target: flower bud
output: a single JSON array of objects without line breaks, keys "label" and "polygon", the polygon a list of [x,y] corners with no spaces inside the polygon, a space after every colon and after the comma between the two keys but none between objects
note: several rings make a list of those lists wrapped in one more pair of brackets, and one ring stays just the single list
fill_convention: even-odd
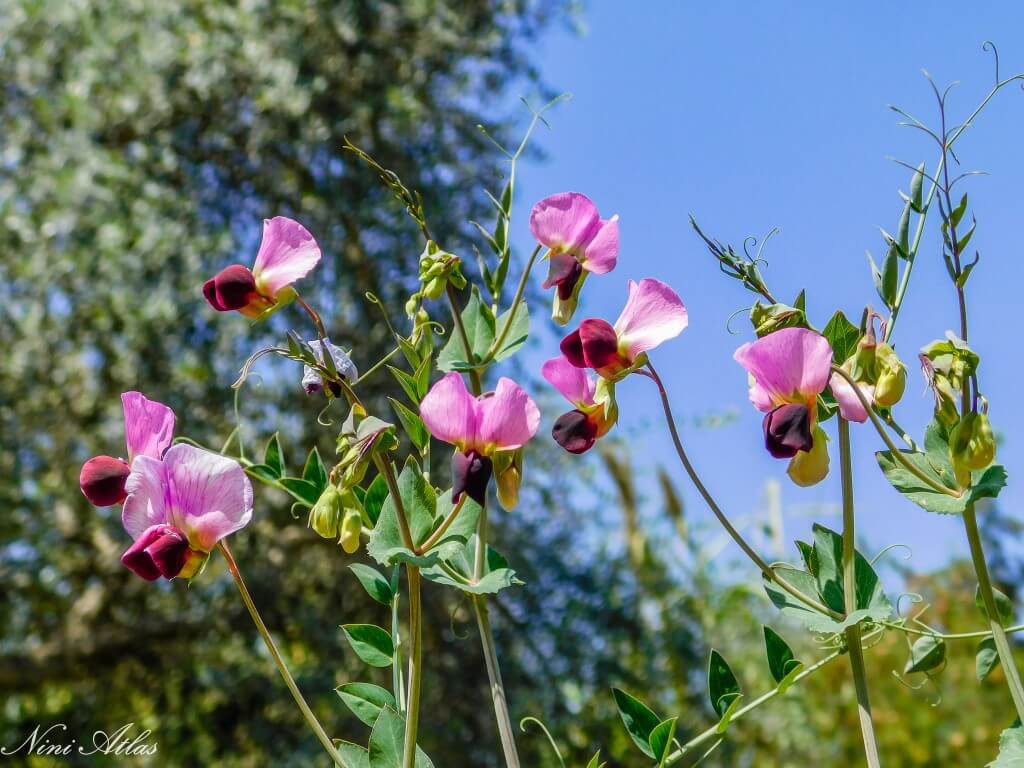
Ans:
[{"label": "flower bud", "polygon": [[877,344],[875,356],[875,368],[876,376],[874,398],[879,405],[889,408],[899,402],[905,390],[906,382],[906,368],[893,349],[886,343]]},{"label": "flower bud", "polygon": [[324,538],[331,539],[337,537],[342,519],[342,504],[343,500],[341,491],[333,484],[328,484],[311,510],[309,517],[309,526],[319,535]]},{"label": "flower bud", "polygon": [[345,512],[340,531],[340,537],[339,542],[345,552],[352,555],[358,551],[360,544],[360,538],[362,527],[362,516],[359,510],[354,508],[348,508]]},{"label": "flower bud", "polygon": [[779,303],[766,305],[758,301],[751,307],[750,319],[758,339],[780,329],[792,327],[808,327],[805,313],[802,309]]},{"label": "flower bud", "polygon": [[518,504],[519,498],[519,490],[523,475],[523,452],[521,448],[514,451],[498,451],[494,457],[494,466],[497,490],[497,496],[500,504],[507,511],[513,511]]},{"label": "flower bud", "polygon": [[787,469],[787,473],[794,483],[803,487],[814,485],[826,477],[829,469],[828,436],[819,426],[815,426],[812,435],[812,445],[809,451],[800,451],[792,459]]},{"label": "flower bud", "polygon": [[995,459],[996,445],[991,423],[986,414],[972,411],[966,414],[950,434],[950,453],[957,481],[962,487],[968,487],[971,482],[971,472],[987,468]]},{"label": "flower bud", "polygon": [[130,472],[130,467],[124,460],[108,456],[97,456],[87,461],[83,466],[80,473],[80,487],[83,493],[92,504],[99,507],[111,506],[119,503],[126,498],[125,484]]}]

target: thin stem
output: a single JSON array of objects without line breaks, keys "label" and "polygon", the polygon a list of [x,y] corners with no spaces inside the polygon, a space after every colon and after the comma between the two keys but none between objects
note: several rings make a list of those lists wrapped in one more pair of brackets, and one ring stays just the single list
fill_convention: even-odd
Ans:
[{"label": "thin stem", "polygon": [[421,545],[413,550],[419,554],[427,552],[438,543],[453,523],[460,513],[464,505],[467,494],[464,493],[445,519],[433,534]]},{"label": "thin stem", "polygon": [[852,387],[855,394],[866,412],[873,425],[894,458],[908,471],[935,491],[956,498],[962,497],[962,491],[957,491],[937,482],[908,460],[888,435],[887,431],[859,386],[848,373],[838,366],[832,365],[832,372],[839,375]]},{"label": "thin stem", "polygon": [[542,246],[538,244],[533,251],[521,276],[509,310],[509,315],[498,336],[492,344],[484,358],[486,362],[490,360],[501,350],[514,322],[516,313],[522,301],[528,279],[536,259]]},{"label": "thin stem", "polygon": [[[985,630],[957,633],[944,633],[929,629],[918,629],[894,622],[882,621],[878,623],[891,629],[918,636],[927,636],[945,640],[977,639],[982,638],[992,637],[994,633],[990,630]],[[1024,624],[1002,628],[1006,635],[1024,631]]]},{"label": "thin stem", "polygon": [[[849,426],[848,422],[840,415],[838,419],[839,444],[841,471],[843,519],[842,547],[844,590],[844,607],[848,616],[857,610],[856,579],[855,520]],[[858,711],[868,768],[879,768],[880,764],[871,710],[859,622],[847,628],[845,632],[858,705]]]},{"label": "thin stem", "polygon": [[399,348],[395,347],[370,368],[359,376],[352,384],[353,387],[360,384],[381,368],[392,358],[399,352]]},{"label": "thin stem", "polygon": [[404,753],[403,768],[415,768],[417,735],[422,674],[422,621],[420,568],[408,564],[406,568],[410,604],[409,615],[411,643],[412,643],[409,666],[409,687],[404,739]]},{"label": "thin stem", "polygon": [[[476,364],[475,356],[459,309],[457,297],[451,284],[446,284],[446,294],[453,318],[456,331],[460,337],[467,361],[471,366]],[[472,368],[468,371],[473,393],[478,396],[482,393],[482,388],[480,372]]]},{"label": "thin stem", "polygon": [[399,713],[404,716],[406,709],[406,701],[402,668],[402,645],[400,627],[399,598],[398,583],[400,566],[395,565],[392,572],[392,581],[394,588],[394,594],[391,605],[392,613],[392,634],[394,649],[394,654],[392,668],[392,686]]},{"label": "thin stem", "polygon": [[307,723],[335,764],[344,768],[350,768],[335,748],[333,742],[326,733],[307,703],[291,674],[269,631],[263,621],[254,603],[231,553],[225,541],[221,540],[217,545],[225,560],[243,601],[277,668]]},{"label": "thin stem", "polygon": [[689,459],[681,442],[664,385],[650,361],[646,364],[651,377],[658,389],[668,427],[678,456],[685,470],[708,506],[726,531],[747,556],[759,569],[766,578],[772,581],[792,596],[815,610],[841,622],[844,617],[813,598],[809,597],[793,586],[786,580],[761,557],[743,537],[720,508],[703,483]]},{"label": "thin stem", "polygon": [[482,643],[490,684],[492,700],[507,768],[520,768],[519,758],[515,741],[514,732],[510,716],[494,639],[489,620],[489,611],[485,597],[477,594],[472,598]]},{"label": "thin stem", "polygon": [[995,599],[977,523],[974,505],[970,503],[964,511],[963,516],[972,559],[979,583],[979,588],[998,655],[1002,664],[1005,676],[1019,719],[1024,720],[1024,689],[1012,650],[1006,635],[1006,631],[1002,625]]},{"label": "thin stem", "polygon": [[296,293],[295,300],[311,319],[317,331],[318,335],[321,340],[325,339],[327,335],[324,325],[320,316],[301,296]]},{"label": "thin stem", "polygon": [[406,548],[414,551],[415,544],[404,508],[400,492],[394,472],[389,460],[375,453],[374,459],[379,471],[384,478],[395,507],[399,528]]}]

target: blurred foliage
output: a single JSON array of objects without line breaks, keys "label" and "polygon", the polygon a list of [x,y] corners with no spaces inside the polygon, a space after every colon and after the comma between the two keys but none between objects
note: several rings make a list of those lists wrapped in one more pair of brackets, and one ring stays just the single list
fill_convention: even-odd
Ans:
[{"label": "blurred foliage", "polygon": [[[290,309],[268,326],[253,328],[240,316],[214,316],[199,296],[202,279],[233,260],[251,261],[263,216],[296,216],[314,232],[326,255],[315,279],[300,285],[326,317],[332,337],[365,368],[389,348],[381,315],[361,299],[370,290],[397,316],[421,247],[418,234],[371,173],[340,152],[345,134],[423,193],[432,228],[446,248],[469,256],[473,239],[467,220],[488,217],[483,187],[495,189],[502,169],[478,122],[508,144],[515,120],[503,107],[518,90],[543,89],[530,63],[529,46],[552,24],[569,17],[568,3],[524,0],[290,1],[0,0],[0,566],[0,745],[16,744],[38,723],[64,722],[78,736],[128,723],[152,730],[160,749],[149,765],[308,766],[324,762],[278,679],[221,564],[216,560],[195,586],[143,584],[117,563],[126,542],[116,511],[91,509],[77,490],[77,470],[85,458],[123,445],[118,392],[137,388],[177,409],[181,433],[218,446],[234,426],[229,385],[246,354],[300,316]],[[710,637],[751,692],[769,687],[758,622],[772,619],[761,591],[713,566],[706,530],[689,519],[670,476],[640,474],[620,445],[587,463],[569,460],[545,441],[534,441],[521,506],[513,518],[496,511],[494,538],[528,584],[495,600],[493,613],[514,716],[537,715],[549,725],[572,765],[582,765],[599,745],[613,767],[639,764],[607,693],[612,685],[636,692],[666,714],[680,714],[681,738],[712,723],[703,681]],[[291,517],[287,500],[260,487],[256,523],[234,538],[233,549],[258,604],[327,730],[339,737],[365,741],[365,732],[331,690],[342,681],[374,678],[349,652],[336,625],[353,620],[387,623],[384,609],[366,598],[344,566],[350,561]],[[1008,707],[998,669],[980,688],[974,679],[973,644],[953,644],[940,683],[912,691],[889,675],[904,666],[906,649],[890,637],[867,656],[886,765],[980,765],[991,756]],[[439,766],[497,766],[497,737],[470,608],[428,585],[423,745]],[[860,749],[849,677],[841,659],[786,696],[737,723],[707,765],[856,765]],[[317,426],[318,403],[302,396],[295,367],[260,364],[263,386],[245,388],[241,403],[248,451],[279,429],[292,466],[315,441],[330,456],[332,429]],[[932,622],[957,629],[977,627],[969,571],[958,565],[914,584],[933,603]],[[520,738],[525,766],[555,766],[544,739],[534,731]],[[1002,581],[1019,583],[1020,562],[998,552]],[[89,757],[33,765],[125,765],[125,759]],[[805,660],[821,655],[790,628],[779,626]]]}]

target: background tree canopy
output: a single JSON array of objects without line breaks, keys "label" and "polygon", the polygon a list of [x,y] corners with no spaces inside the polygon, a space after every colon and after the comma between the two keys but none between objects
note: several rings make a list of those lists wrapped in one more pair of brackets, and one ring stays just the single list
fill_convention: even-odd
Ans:
[{"label": "background tree canopy", "polygon": [[[142,584],[117,562],[127,542],[115,509],[95,511],[77,491],[80,462],[123,443],[118,392],[136,388],[178,410],[181,434],[218,446],[234,427],[230,385],[243,358],[297,315],[253,328],[241,317],[214,317],[200,296],[202,280],[230,261],[250,262],[264,216],[296,216],[317,236],[326,258],[305,288],[324,313],[332,337],[366,367],[388,350],[386,327],[363,294],[374,292],[395,317],[421,248],[419,235],[373,174],[340,149],[346,135],[423,193],[435,236],[450,250],[471,256],[471,219],[489,219],[484,187],[495,188],[504,169],[478,122],[504,143],[513,141],[512,95],[546,90],[530,64],[529,47],[551,24],[571,21],[569,2],[450,0],[304,2],[9,0],[0,3],[0,567],[0,745],[17,744],[36,723],[65,722],[72,734],[129,723],[152,729],[161,749],[151,765],[307,766],[322,758],[271,667],[229,579],[216,561],[196,586]],[[498,514],[495,539],[529,584],[496,600],[495,621],[515,718],[537,714],[549,724],[575,766],[603,745],[615,767],[630,752],[607,691],[611,685],[640,690],[692,732],[706,727],[709,707],[702,690],[706,630],[736,638],[728,650],[737,670],[765,683],[755,617],[766,613],[762,595],[716,578],[667,476],[656,499],[640,498],[627,460],[615,450],[588,468],[610,479],[584,495],[556,479],[564,474],[562,453],[537,445],[551,454],[536,462],[513,526]],[[345,645],[337,625],[350,620],[387,621],[356,585],[338,548],[308,533],[283,496],[258,488],[257,523],[235,539],[234,550],[260,608],[330,733],[365,741],[365,729],[343,708],[332,688],[366,673]],[[438,766],[497,766],[497,741],[471,611],[428,588],[424,746]],[[841,739],[834,722],[855,717],[846,695],[817,711],[798,698],[750,720],[742,744],[723,746],[718,764],[807,764],[827,733],[837,761],[858,753],[856,727]],[[266,365],[261,387],[246,386],[241,403],[250,453],[277,430],[293,466],[306,445],[332,455],[331,431],[316,424],[321,405],[302,396],[294,367]],[[542,739],[522,737],[524,765],[555,765]],[[988,756],[998,724],[988,733],[967,733],[954,746]],[[913,733],[929,734],[934,710],[916,707]],[[820,700],[844,680],[838,672],[807,700]],[[892,700],[911,706],[906,691],[893,682]]]}]

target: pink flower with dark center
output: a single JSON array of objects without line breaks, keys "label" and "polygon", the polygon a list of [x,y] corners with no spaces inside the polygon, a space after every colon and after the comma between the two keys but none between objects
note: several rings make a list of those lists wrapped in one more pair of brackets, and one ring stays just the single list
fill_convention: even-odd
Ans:
[{"label": "pink flower with dark center", "polygon": [[203,293],[209,304],[217,311],[237,311],[248,317],[258,317],[291,295],[288,290],[292,284],[309,273],[321,259],[321,251],[311,233],[298,222],[288,218],[279,216],[264,221],[262,239],[252,270],[240,264],[229,265],[204,284]]},{"label": "pink flower with dark center", "polygon": [[688,314],[678,295],[666,284],[651,278],[646,278],[637,283],[629,280],[629,294],[627,303],[614,326],[602,319],[585,319],[578,329],[564,338],[560,345],[561,351],[571,364],[579,368],[591,368],[604,378],[613,380],[621,377],[637,364],[642,364],[644,354],[662,343],[679,335],[688,326]]},{"label": "pink flower with dark center", "polygon": [[479,503],[484,504],[488,484],[493,470],[491,456],[497,452],[517,450],[532,438],[539,426],[540,414],[534,402],[520,386],[510,379],[501,377],[494,392],[475,397],[468,391],[462,376],[456,372],[450,372],[435,383],[420,405],[420,414],[427,428],[434,437],[457,447],[452,463],[452,499],[456,502],[463,492]]},{"label": "pink flower with dark center", "polygon": [[553,195],[542,200],[533,207],[530,218],[530,229],[537,241],[549,249],[549,272],[543,288],[556,287],[553,313],[554,319],[564,325],[570,319],[587,273],[604,274],[615,268],[619,249],[619,228],[617,216],[602,220],[596,207],[587,196],[577,192],[566,192]]},{"label": "pink flower with dark center", "polygon": [[124,415],[126,440],[128,456],[127,460],[104,455],[91,458],[83,465],[80,475],[80,488],[88,500],[96,506],[111,506],[124,500],[126,495],[125,484],[130,472],[130,464],[135,457],[144,455],[159,459],[170,446],[173,438],[175,419],[173,411],[161,403],[149,400],[139,392],[132,391],[121,394]]},{"label": "pink flower with dark center", "polygon": [[251,484],[240,464],[227,457],[186,444],[178,444],[168,449],[161,459],[143,454],[135,458],[127,483],[127,496],[122,513],[122,524],[135,541],[121,558],[124,565],[144,579],[152,581],[158,578],[192,577],[197,573],[218,541],[248,524],[252,518],[253,494]]},{"label": "pink flower with dark center", "polygon": [[580,454],[590,449],[598,439],[608,433],[615,424],[617,412],[613,402],[610,408],[595,401],[597,383],[584,369],[577,367],[562,356],[546,361],[542,368],[542,375],[551,384],[574,406],[574,410],[564,413],[556,420],[552,430],[552,438],[569,453]]},{"label": "pink flower with dark center", "polygon": [[825,477],[828,471],[827,437],[818,424],[818,397],[830,382],[832,350],[827,340],[817,332],[802,328],[785,328],[743,345],[734,354],[734,359],[746,369],[751,378],[749,397],[756,408],[765,414],[763,428],[766,448],[773,457],[792,459],[787,472],[798,485],[812,485]]}]

